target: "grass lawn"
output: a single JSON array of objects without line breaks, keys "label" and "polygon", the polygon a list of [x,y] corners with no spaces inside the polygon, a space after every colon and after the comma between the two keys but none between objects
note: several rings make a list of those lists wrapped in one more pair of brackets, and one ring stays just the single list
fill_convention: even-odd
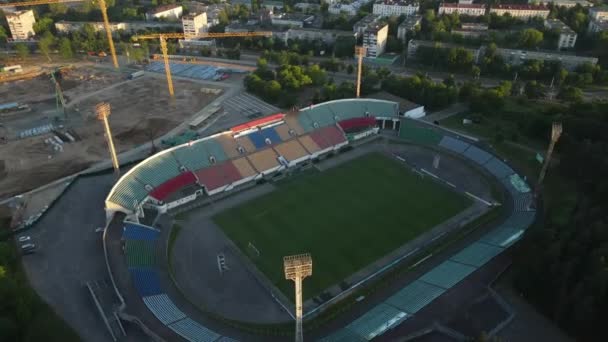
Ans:
[{"label": "grass lawn", "polygon": [[[424,232],[467,208],[472,203],[469,199],[432,181],[427,177],[423,179],[402,166],[398,161],[390,159],[374,152],[326,171],[300,175],[279,184],[277,190],[255,200],[215,215],[214,220],[237,245],[250,256],[257,266],[284,294],[293,299],[293,283],[284,279],[282,256],[310,252],[313,259],[313,276],[304,280],[304,298],[310,298],[319,294],[326,288],[337,283]],[[247,247],[250,241],[261,252],[259,257],[254,257]]]}]

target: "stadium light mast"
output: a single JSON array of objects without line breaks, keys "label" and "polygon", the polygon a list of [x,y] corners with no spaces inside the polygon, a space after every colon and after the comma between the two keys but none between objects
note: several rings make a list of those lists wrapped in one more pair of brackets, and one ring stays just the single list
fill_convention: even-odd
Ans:
[{"label": "stadium light mast", "polygon": [[355,53],[358,59],[357,79],[356,90],[356,97],[359,98],[360,96],[361,81],[362,71],[362,62],[363,58],[366,54],[366,47],[360,46],[355,46]]},{"label": "stadium light mast", "polygon": [[302,319],[303,315],[302,292],[302,282],[304,278],[312,275],[312,259],[309,253],[289,256],[284,256],[284,266],[285,278],[288,280],[293,280],[295,283],[295,299],[296,303],[295,307],[296,315],[295,342],[303,342],[303,336]]},{"label": "stadium light mast", "polygon": [[559,139],[561,135],[563,130],[562,123],[558,122],[554,122],[552,125],[551,140],[547,150],[547,153],[539,175],[535,190],[535,195],[538,195],[546,174],[552,155],[555,145]]},{"label": "stadium light mast", "polygon": [[114,145],[109,123],[108,117],[111,113],[111,109],[110,104],[106,102],[102,102],[97,104],[95,108],[97,115],[98,119],[103,122],[104,126],[106,139],[111,157],[113,167],[117,176],[121,175],[120,174],[119,164]]}]

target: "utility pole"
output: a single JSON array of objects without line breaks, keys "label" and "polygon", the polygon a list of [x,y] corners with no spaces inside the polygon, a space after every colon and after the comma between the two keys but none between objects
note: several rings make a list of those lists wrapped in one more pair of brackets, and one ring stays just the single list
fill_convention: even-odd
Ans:
[{"label": "utility pole", "polygon": [[548,168],[556,142],[558,141],[562,133],[563,127],[562,129],[562,124],[558,122],[554,122],[552,125],[551,139],[544,162],[542,166],[535,190],[535,196],[538,196]]},{"label": "utility pole", "polygon": [[295,296],[296,304],[295,306],[296,316],[295,342],[303,342],[303,332],[302,321],[303,315],[302,292],[302,282],[305,277],[312,275],[312,259],[309,253],[289,256],[284,256],[284,266],[285,278],[288,280],[293,280],[295,283]]},{"label": "utility pole", "polygon": [[109,123],[108,121],[108,117],[111,113],[111,109],[110,104],[106,102],[101,103],[97,104],[95,109],[97,114],[97,118],[102,122],[104,126],[106,139],[111,157],[113,167],[115,172],[117,176],[120,176],[120,168],[114,145]]},{"label": "utility pole", "polygon": [[356,88],[356,97],[359,98],[360,96],[361,81],[362,73],[362,62],[363,58],[366,54],[366,47],[360,46],[355,46],[355,54],[357,55],[358,59],[357,81]]}]

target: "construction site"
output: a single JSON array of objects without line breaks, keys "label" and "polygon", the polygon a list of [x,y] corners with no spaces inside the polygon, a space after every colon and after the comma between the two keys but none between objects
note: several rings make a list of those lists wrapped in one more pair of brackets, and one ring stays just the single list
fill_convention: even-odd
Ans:
[{"label": "construction site", "polygon": [[[221,94],[222,88],[216,87],[216,92],[202,91],[205,86],[195,81],[174,80],[175,95],[170,98],[161,75],[150,74],[131,80],[126,79],[128,74],[90,65],[76,67],[69,66],[53,69],[14,81],[0,83],[0,174],[0,198],[4,198],[30,190],[65,176],[73,174],[109,158],[102,124],[95,115],[95,105],[100,102],[108,102],[113,109],[109,119],[116,148],[118,153],[134,149],[168,133],[191,118]],[[144,153],[153,152],[148,146],[148,151],[138,151]]]}]

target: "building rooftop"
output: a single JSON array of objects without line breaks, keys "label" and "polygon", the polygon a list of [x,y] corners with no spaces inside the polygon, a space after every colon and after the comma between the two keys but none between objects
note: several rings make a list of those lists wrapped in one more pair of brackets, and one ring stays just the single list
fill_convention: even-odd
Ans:
[{"label": "building rooftop", "polygon": [[557,19],[549,19],[545,21],[545,25],[551,29],[559,30],[560,32],[568,34],[575,34],[575,33],[571,28],[561,21]]},{"label": "building rooftop", "polygon": [[399,26],[399,27],[403,27],[408,28],[412,27],[419,23],[421,21],[422,17],[421,15],[416,15],[407,17],[406,18]]},{"label": "building rooftop", "polygon": [[383,29],[383,28],[388,26],[388,24],[382,23],[376,23],[369,25],[365,30],[366,33],[375,33]]},{"label": "building rooftop", "polygon": [[181,5],[171,4],[170,5],[166,5],[160,6],[150,10],[148,13],[152,14],[156,14],[171,10],[176,9],[174,8],[179,8],[183,7]]},{"label": "building rooftop", "polygon": [[485,8],[485,4],[470,4],[450,3],[443,3],[439,6],[441,7],[450,8]]},{"label": "building rooftop", "polygon": [[497,5],[493,5],[492,4],[491,9],[515,10],[528,10],[545,11],[549,11],[549,10],[546,6],[542,5],[519,4],[499,4]]},{"label": "building rooftop", "polygon": [[5,16],[9,17],[13,17],[20,16],[27,13],[28,12],[32,12],[32,10],[20,10],[18,11],[10,11],[5,12]]},{"label": "building rooftop", "polygon": [[380,4],[398,6],[419,6],[419,2],[416,0],[396,0],[398,1],[390,0],[377,0],[376,2],[375,0],[375,4]]},{"label": "building rooftop", "polygon": [[608,5],[603,5],[601,6],[594,7],[588,10],[591,12],[608,12]]},{"label": "building rooftop", "polygon": [[377,16],[373,14],[369,14],[367,15],[354,24],[354,27],[365,26],[369,25],[370,24],[379,19],[379,16]]},{"label": "building rooftop", "polygon": [[187,20],[191,20],[196,18],[197,17],[201,15],[206,14],[205,12],[201,13],[190,13],[183,16],[183,19]]}]

